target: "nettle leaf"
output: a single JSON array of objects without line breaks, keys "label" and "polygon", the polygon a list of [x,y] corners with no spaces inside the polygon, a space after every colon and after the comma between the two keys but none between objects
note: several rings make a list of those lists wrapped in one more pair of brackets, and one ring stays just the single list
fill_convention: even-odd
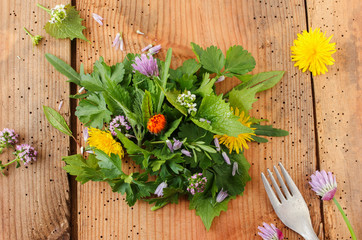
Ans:
[{"label": "nettle leaf", "polygon": [[80,18],[79,12],[75,9],[75,7],[70,5],[66,5],[65,7],[67,15],[65,19],[64,20],[60,22],[54,23],[47,22],[44,28],[48,34],[58,39],[61,39],[68,38],[72,40],[75,38],[78,38],[89,42],[89,40],[84,36],[82,32],[86,27],[80,23],[84,20]]},{"label": "nettle leaf", "polygon": [[190,202],[189,209],[195,209],[196,211],[196,215],[200,216],[200,217],[206,228],[208,230],[210,229],[212,222],[214,218],[220,215],[221,211],[227,211],[228,206],[228,202],[235,197],[229,197],[227,198],[223,201],[219,203],[215,201],[212,197],[206,197],[202,195],[198,195],[198,196],[195,195],[191,200]]},{"label": "nettle leaf", "polygon": [[236,45],[238,46],[233,46],[229,48],[226,55],[225,70],[225,72],[229,72],[235,74],[239,74],[241,75],[249,72],[253,70],[256,64],[255,60],[248,51],[244,50],[242,46]]},{"label": "nettle leaf", "polygon": [[80,85],[80,74],[76,72],[73,68],[62,60],[52,54],[46,53],[45,56],[48,62],[53,65],[54,68],[59,72],[65,76],[68,77],[70,83],[71,82],[72,82],[78,85]]},{"label": "nettle leaf", "polygon": [[95,158],[95,155],[91,154],[88,157],[88,159],[84,159],[81,154],[77,154],[75,155],[67,156],[62,158],[62,160],[66,162],[67,165],[62,168],[65,170],[71,175],[77,176],[76,180],[83,184],[91,180],[92,181],[103,181],[105,177],[103,173],[100,169],[98,163],[98,159]]},{"label": "nettle leaf", "polygon": [[103,96],[99,94],[94,93],[90,95],[85,99],[83,99],[79,102],[79,106],[77,106],[75,114],[84,125],[87,126],[100,129],[103,128],[104,123],[108,123],[111,119],[112,112],[108,110]]},{"label": "nettle leaf", "polygon": [[204,68],[209,71],[215,73],[220,73],[220,72],[223,68],[225,64],[225,59],[224,55],[220,49],[215,46],[210,46],[212,47],[208,47],[204,52],[203,51],[200,59],[200,61],[203,67]]},{"label": "nettle leaf", "polygon": [[285,72],[283,71],[271,71],[269,72],[264,72],[253,75],[245,75],[237,76],[237,77],[242,83],[235,87],[233,89],[240,90],[244,88],[252,88],[258,86],[258,92],[264,91],[271,88],[277,84],[281,79],[283,76]]},{"label": "nettle leaf", "polygon": [[274,129],[272,125],[266,125],[254,124],[250,126],[253,128],[257,128],[255,129],[255,133],[256,135],[269,136],[273,136],[277,137],[288,136],[289,134],[289,132],[285,130],[275,128]]},{"label": "nettle leaf", "polygon": [[72,136],[72,133],[70,129],[62,115],[61,115],[55,110],[49,107],[45,106],[43,106],[43,110],[46,117],[50,124],[55,128],[61,132],[69,136]]},{"label": "nettle leaf", "polygon": [[[238,121],[239,117],[235,116],[230,109],[230,105],[223,100],[221,95],[218,96],[214,95],[210,95],[205,97],[204,97],[200,105],[196,117],[191,119],[196,125],[216,134],[221,135],[227,134],[225,135],[236,137],[240,134],[245,133],[252,133],[253,131],[249,128],[245,126]],[[205,122],[207,121],[201,122],[198,120],[203,118],[212,122],[210,123]]]}]

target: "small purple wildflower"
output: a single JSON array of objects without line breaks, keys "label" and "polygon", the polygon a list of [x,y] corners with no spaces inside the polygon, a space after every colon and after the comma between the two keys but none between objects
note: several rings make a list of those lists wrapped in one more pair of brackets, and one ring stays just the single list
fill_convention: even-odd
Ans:
[{"label": "small purple wildflower", "polygon": [[258,229],[261,231],[257,234],[263,238],[263,240],[282,240],[284,237],[282,232],[272,224],[263,223],[263,227],[259,226]]},{"label": "small purple wildflower", "polygon": [[217,83],[221,82],[225,80],[225,76],[220,76],[215,83]]},{"label": "small purple wildflower", "polygon": [[83,138],[85,143],[86,143],[89,137],[88,128],[86,127],[87,128],[83,128]]},{"label": "small purple wildflower", "polygon": [[176,150],[180,149],[182,147],[183,143],[183,142],[178,140],[174,138],[173,137],[174,144],[173,145],[173,149]]},{"label": "small purple wildflower", "polygon": [[191,152],[187,151],[186,149],[182,149],[181,152],[183,154],[189,157],[191,157]]},{"label": "small purple wildflower", "polygon": [[223,157],[225,162],[229,165],[231,165],[230,159],[229,158],[226,152],[222,152],[222,157]]},{"label": "small purple wildflower", "polygon": [[163,182],[159,184],[154,193],[156,195],[159,197],[162,197],[163,195],[163,189],[166,188],[168,187],[166,186],[168,186],[166,182]]},{"label": "small purple wildflower", "polygon": [[95,13],[92,13],[92,16],[96,22],[100,24],[102,27],[103,25],[103,21],[102,23],[103,18],[99,15]]},{"label": "small purple wildflower", "polygon": [[232,176],[235,176],[236,173],[240,174],[239,173],[239,169],[238,164],[239,163],[235,162],[233,164],[232,172]]},{"label": "small purple wildflower", "polygon": [[15,133],[15,132],[13,129],[5,128],[0,132],[0,152],[1,154],[2,149],[6,147],[9,147],[17,143],[18,141],[18,137],[19,135]]},{"label": "small purple wildflower", "polygon": [[61,100],[58,107],[58,111],[60,111],[63,105],[63,100]]},{"label": "small purple wildflower", "polygon": [[228,198],[228,194],[227,191],[223,191],[223,189],[221,189],[216,198],[216,202],[220,203],[220,202],[224,201],[227,196]]},{"label": "small purple wildflower", "polygon": [[115,38],[112,44],[112,47],[115,47],[116,50],[119,49],[122,51],[124,51],[124,44],[123,40],[122,33],[117,33]]},{"label": "small purple wildflower", "polygon": [[204,175],[201,173],[195,173],[195,174],[191,176],[188,180],[190,184],[187,188],[187,191],[191,193],[193,195],[196,193],[202,193],[205,189],[207,181],[207,178],[205,177],[201,177]]},{"label": "small purple wildflower", "polygon": [[152,49],[152,44],[150,44],[148,45],[141,50],[143,52],[144,52],[150,49],[151,47]]},{"label": "small purple wildflower", "polygon": [[148,55],[150,55],[157,54],[161,49],[162,48],[161,45],[157,45],[149,49]]},{"label": "small purple wildflower", "polygon": [[16,150],[14,153],[14,154],[17,158],[19,160],[23,161],[24,165],[28,165],[31,161],[36,161],[37,152],[34,148],[27,144],[16,145]]},{"label": "small purple wildflower", "polygon": [[173,146],[170,140],[167,139],[166,142],[167,147],[168,147],[173,154],[174,151]]},{"label": "small purple wildflower", "polygon": [[323,170],[321,172],[317,171],[313,174],[311,176],[311,181],[308,183],[312,186],[312,190],[316,192],[316,194],[322,197],[322,200],[326,200],[327,201],[332,200],[336,192],[337,188],[337,185],[336,178],[331,172],[327,172]]},{"label": "small purple wildflower", "polygon": [[124,133],[126,130],[130,130],[131,128],[128,124],[125,117],[121,115],[119,115],[112,119],[112,121],[110,123],[109,129],[111,132],[113,136],[115,136],[117,135],[115,131],[116,128],[119,131]]},{"label": "small purple wildflower", "polygon": [[214,144],[216,148],[217,151],[219,152],[221,150],[218,138],[216,137],[214,137]]},{"label": "small purple wildflower", "polygon": [[135,58],[135,63],[131,65],[134,69],[134,70],[138,71],[142,74],[149,77],[154,76],[158,76],[159,74],[158,66],[157,64],[157,60],[155,59],[151,56],[147,57],[147,55],[143,54],[139,57],[139,56]]}]

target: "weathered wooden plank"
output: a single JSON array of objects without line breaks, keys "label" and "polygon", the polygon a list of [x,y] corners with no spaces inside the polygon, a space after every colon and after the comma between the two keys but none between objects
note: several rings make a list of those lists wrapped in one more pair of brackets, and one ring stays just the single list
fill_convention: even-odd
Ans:
[{"label": "weathered wooden plank", "polygon": [[[253,54],[257,62],[256,72],[274,70],[287,70],[286,75],[281,83],[272,90],[259,95],[260,99],[255,105],[254,116],[268,118],[275,126],[289,130],[291,135],[285,138],[273,138],[271,142],[263,145],[251,144],[251,149],[247,153],[247,158],[252,164],[250,173],[254,179],[248,185],[244,196],[230,202],[228,211],[215,220],[210,231],[206,232],[199,217],[192,211],[188,210],[188,203],[182,199],[179,205],[171,205],[152,213],[147,203],[138,203],[132,208],[128,207],[120,194],[112,193],[110,188],[104,183],[88,183],[84,185],[78,185],[78,206],[79,210],[78,239],[250,239],[256,238],[257,226],[264,221],[277,223],[289,239],[298,239],[297,235],[284,227],[277,219],[267,198],[260,180],[260,173],[280,161],[289,169],[310,207],[314,227],[318,232],[321,220],[320,211],[320,202],[309,189],[306,178],[316,169],[317,164],[316,160],[311,81],[309,74],[302,74],[295,68],[290,60],[290,46],[297,33],[306,28],[306,21],[304,1],[239,1],[235,0],[225,1],[135,1],[131,0],[99,2],[86,0],[77,2],[77,7],[86,20],[87,34],[93,44],[77,41],[77,62],[83,62],[87,71],[91,70],[93,62],[102,55],[108,63],[114,63],[122,59],[127,52],[140,52],[141,48],[151,43],[162,44],[164,50],[172,46],[174,54],[171,65],[176,68],[183,60],[194,57],[189,45],[191,41],[201,44],[202,46],[217,45],[224,50],[235,44],[241,44]],[[111,49],[112,38],[121,30],[124,34],[126,53]],[[228,80],[218,85],[218,91],[223,92],[235,85],[237,81]],[[104,17],[104,27],[100,26],[90,17],[93,12]],[[144,36],[135,34],[138,29],[145,33]],[[164,56],[165,50],[159,55]]]},{"label": "weathered wooden plank", "polygon": [[[361,2],[357,0],[351,1],[307,1],[309,24],[311,30],[318,27],[329,35],[334,34],[332,41],[336,43],[337,52],[333,56],[336,62],[334,66],[330,66],[328,74],[313,77],[316,108],[316,117],[318,136],[320,164],[320,168],[333,172],[337,176],[338,188],[336,196],[350,220],[358,237],[362,237],[362,228],[360,221],[362,214],[361,201],[362,191],[361,187],[362,181],[360,175],[362,150],[361,146],[362,126],[362,119],[360,102],[362,92],[360,87],[362,71],[362,57],[361,6]],[[350,234],[339,212],[333,202],[324,202],[323,207],[325,230],[326,239],[350,239]]]},{"label": "weathered wooden plank", "polygon": [[[42,29],[48,18],[47,13],[35,6],[37,2],[52,5],[60,1],[29,1],[16,0],[12,1],[0,1],[0,31],[3,38],[0,48],[0,82],[1,86],[0,95],[0,128],[14,128],[20,135],[20,143],[27,143],[33,145],[39,153],[38,161],[25,168],[24,166],[16,170],[14,164],[7,168],[9,177],[0,176],[1,191],[0,196],[0,239],[69,239],[69,189],[67,176],[62,167],[61,156],[68,154],[69,138],[59,134],[55,129],[49,126],[42,111],[42,105],[48,105],[56,109],[61,100],[65,101],[60,112],[69,116],[68,100],[69,90],[69,84],[65,82],[64,77],[57,73],[47,62],[44,56],[46,52],[52,53],[69,62],[70,58],[70,42],[65,40],[56,40],[48,35]],[[25,33],[22,27],[26,27],[34,34],[40,34],[46,37],[38,47],[33,47],[30,39]],[[13,159],[12,150],[7,150],[0,158],[4,162]]]}]

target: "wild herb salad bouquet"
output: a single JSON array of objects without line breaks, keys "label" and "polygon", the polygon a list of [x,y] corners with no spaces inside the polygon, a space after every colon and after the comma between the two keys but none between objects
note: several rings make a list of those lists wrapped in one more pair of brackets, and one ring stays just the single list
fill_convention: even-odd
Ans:
[{"label": "wild herb salad bouquet", "polygon": [[[177,203],[180,197],[185,196],[190,200],[190,209],[195,209],[208,230],[214,218],[227,209],[228,202],[243,193],[246,183],[251,179],[248,173],[250,165],[244,157],[244,150],[248,148],[248,142],[268,142],[263,136],[285,136],[289,132],[260,124],[263,120],[254,118],[249,115],[252,105],[256,101],[255,94],[273,87],[281,78],[285,72],[265,72],[254,75],[246,74],[255,68],[255,61],[251,54],[239,46],[230,47],[225,57],[221,50],[214,46],[204,49],[193,43],[191,45],[197,59],[186,60],[180,68],[170,69],[172,50],[168,51],[164,62],[150,55],[128,54],[123,61],[109,67],[102,58],[95,62],[93,72],[88,74],[84,72],[82,65],[79,74],[61,60],[50,54],[45,56],[53,66],[81,88],[79,93],[70,97],[80,99],[75,114],[85,126],[84,133],[86,143],[80,154],[63,157],[66,164],[64,168],[69,174],[77,176],[76,180],[82,183],[90,181],[105,181],[111,186],[112,190],[126,195],[126,201],[130,207],[138,200],[143,200],[153,204],[152,210],[156,210],[170,203]],[[45,114],[51,124],[62,132],[73,136],[63,117],[56,111],[48,107],[44,107]],[[233,77],[240,79],[241,83],[226,94],[217,95],[215,91],[215,83]],[[122,168],[122,161],[126,156],[140,166],[140,171],[126,174]]]}]

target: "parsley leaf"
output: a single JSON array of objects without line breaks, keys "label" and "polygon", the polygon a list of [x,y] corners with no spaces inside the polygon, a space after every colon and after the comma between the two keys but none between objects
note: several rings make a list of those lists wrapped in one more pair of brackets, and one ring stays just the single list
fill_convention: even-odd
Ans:
[{"label": "parsley leaf", "polygon": [[[86,27],[85,27],[80,23],[84,20],[80,18],[79,12],[75,9],[75,7],[69,4],[65,6],[66,14],[66,16],[64,20],[60,22],[54,23],[47,22],[44,28],[48,34],[58,39],[61,39],[68,38],[72,40],[75,38],[78,38],[89,42],[89,40],[84,36],[82,32]],[[48,9],[44,9],[44,7],[40,7],[43,9],[47,11],[47,12],[51,11]]]},{"label": "parsley leaf", "polygon": [[226,55],[225,70],[225,72],[229,72],[235,74],[240,74],[240,75],[244,74],[253,70],[256,64],[255,60],[248,51],[244,50],[242,46],[238,45],[237,46],[233,46],[229,48]]},{"label": "parsley leaf", "polygon": [[112,112],[110,112],[107,108],[105,101],[102,95],[94,93],[92,93],[86,99],[82,99],[79,103],[79,106],[76,107],[76,111],[75,114],[79,119],[85,126],[89,126],[95,128],[103,128],[104,123],[108,123],[111,119]]},{"label": "parsley leaf", "polygon": [[215,73],[220,73],[225,64],[225,58],[221,50],[215,46],[210,46],[203,52],[201,56],[200,61],[203,67],[204,68],[209,71]]}]

